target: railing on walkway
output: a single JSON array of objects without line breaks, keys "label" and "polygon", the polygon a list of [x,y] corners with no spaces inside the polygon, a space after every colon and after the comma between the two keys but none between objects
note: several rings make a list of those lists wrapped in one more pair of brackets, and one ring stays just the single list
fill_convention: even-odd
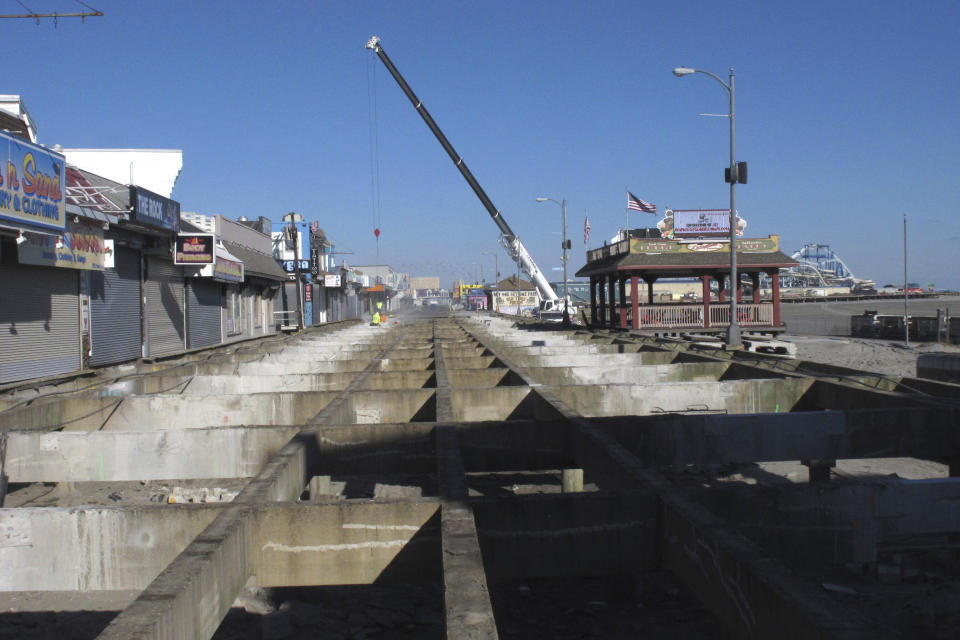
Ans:
[{"label": "railing on walkway", "polygon": [[274,311],[274,324],[280,331],[294,331],[299,328],[298,317],[298,312],[295,310],[290,310],[288,311]]},{"label": "railing on walkway", "polygon": [[[703,305],[679,304],[681,305],[640,305],[638,310],[639,328],[675,329],[692,328],[705,328]],[[771,326],[773,322],[773,305],[769,303],[740,303],[737,307],[738,322],[739,326]],[[709,327],[728,327],[730,320],[730,307],[728,303],[714,303],[709,308]],[[626,326],[632,326],[628,317]]]}]

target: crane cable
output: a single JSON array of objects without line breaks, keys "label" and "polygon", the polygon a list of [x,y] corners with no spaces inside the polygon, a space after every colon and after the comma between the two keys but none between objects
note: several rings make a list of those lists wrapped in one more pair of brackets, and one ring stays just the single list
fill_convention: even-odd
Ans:
[{"label": "crane cable", "polygon": [[379,235],[381,216],[380,175],[378,120],[376,88],[376,66],[372,56],[365,56],[367,60],[368,118],[370,149],[371,179],[371,201],[373,224],[375,230],[377,262],[379,265]]}]

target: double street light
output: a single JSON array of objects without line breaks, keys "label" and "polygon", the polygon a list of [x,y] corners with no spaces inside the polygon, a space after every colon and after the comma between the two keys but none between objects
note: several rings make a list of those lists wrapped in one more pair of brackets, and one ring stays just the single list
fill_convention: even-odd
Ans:
[{"label": "double street light", "polygon": [[567,272],[567,251],[569,247],[566,235],[566,200],[558,201],[554,199],[545,197],[538,197],[535,201],[540,202],[550,201],[560,206],[562,210],[562,262],[564,289],[563,293],[564,297],[563,326],[569,326],[570,322],[568,303],[569,297],[568,293]]},{"label": "double street light", "polygon": [[721,78],[711,72],[685,67],[678,67],[673,70],[673,74],[678,77],[682,77],[696,73],[701,73],[714,79],[726,89],[729,95],[729,109],[728,116],[730,124],[730,165],[726,172],[726,180],[730,185],[730,262],[731,280],[730,321],[727,337],[727,345],[732,348],[739,348],[741,344],[741,334],[737,318],[737,295],[739,288],[736,252],[736,200],[735,189],[737,182],[746,183],[746,163],[737,163],[735,159],[735,122],[734,99],[734,71],[732,66],[729,70],[729,84],[725,83]]}]

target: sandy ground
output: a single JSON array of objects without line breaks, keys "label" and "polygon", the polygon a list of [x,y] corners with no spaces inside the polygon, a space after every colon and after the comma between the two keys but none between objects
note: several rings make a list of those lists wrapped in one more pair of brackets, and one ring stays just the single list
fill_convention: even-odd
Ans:
[{"label": "sandy ground", "polygon": [[794,343],[797,347],[797,359],[812,361],[897,377],[916,377],[916,360],[918,355],[926,353],[946,352],[960,355],[960,345],[911,342],[908,347],[901,341],[895,341],[846,337],[828,337],[789,335],[783,335],[781,339]]}]

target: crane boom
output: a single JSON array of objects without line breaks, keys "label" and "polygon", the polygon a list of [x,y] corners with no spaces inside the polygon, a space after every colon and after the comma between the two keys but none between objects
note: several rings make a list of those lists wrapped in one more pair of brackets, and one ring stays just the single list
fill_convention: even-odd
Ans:
[{"label": "crane boom", "polygon": [[514,233],[473,175],[431,116],[426,108],[407,83],[383,49],[377,36],[372,36],[365,47],[373,50],[393,77],[439,142],[483,205],[501,232],[501,243],[511,256],[529,275],[545,300],[557,300],[556,294],[518,237]]}]

